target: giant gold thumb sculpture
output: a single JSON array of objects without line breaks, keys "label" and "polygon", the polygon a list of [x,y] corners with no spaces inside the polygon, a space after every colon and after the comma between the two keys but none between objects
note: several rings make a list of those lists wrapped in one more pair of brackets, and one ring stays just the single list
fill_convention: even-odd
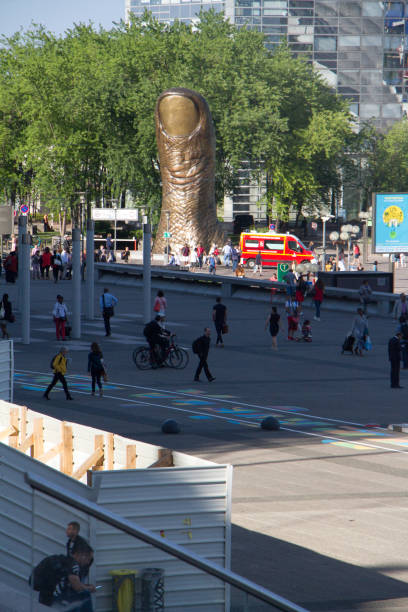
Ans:
[{"label": "giant gold thumb sculpture", "polygon": [[155,113],[156,133],[162,182],[162,204],[161,215],[153,251],[157,253],[164,253],[167,242],[164,233],[167,229],[167,220],[169,216],[170,240],[172,252],[178,253],[187,243],[192,249],[200,244],[207,250],[213,242],[222,242],[224,235],[217,221],[214,184],[215,162],[215,138],[213,122],[207,103],[201,95],[194,91],[182,88],[173,88],[162,93],[157,100]]}]

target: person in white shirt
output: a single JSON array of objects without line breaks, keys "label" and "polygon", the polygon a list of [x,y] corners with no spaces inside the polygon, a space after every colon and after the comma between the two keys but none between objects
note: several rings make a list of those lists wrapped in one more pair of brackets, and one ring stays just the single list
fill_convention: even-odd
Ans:
[{"label": "person in white shirt", "polygon": [[231,262],[232,248],[230,243],[226,243],[228,244],[225,244],[222,250],[222,253],[224,257],[224,263],[225,267],[229,268]]},{"label": "person in white shirt", "polygon": [[64,341],[66,340],[65,335],[65,326],[67,319],[68,314],[68,310],[67,306],[63,302],[63,295],[57,295],[57,300],[55,304],[52,312],[56,328],[56,336],[57,340],[61,339]]},{"label": "person in white shirt", "polygon": [[67,271],[69,263],[70,258],[69,253],[66,249],[64,249],[61,254],[62,268],[61,274],[61,278],[62,280],[66,279],[67,275]]}]

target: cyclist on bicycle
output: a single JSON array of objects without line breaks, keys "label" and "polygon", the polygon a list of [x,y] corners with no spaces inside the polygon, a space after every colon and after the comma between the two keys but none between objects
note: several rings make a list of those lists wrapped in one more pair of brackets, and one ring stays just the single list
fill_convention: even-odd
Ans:
[{"label": "cyclist on bicycle", "polygon": [[157,315],[153,320],[146,324],[143,332],[148,342],[153,355],[159,365],[166,359],[166,351],[169,345],[168,337],[173,335],[160,324],[164,322],[165,316]]}]

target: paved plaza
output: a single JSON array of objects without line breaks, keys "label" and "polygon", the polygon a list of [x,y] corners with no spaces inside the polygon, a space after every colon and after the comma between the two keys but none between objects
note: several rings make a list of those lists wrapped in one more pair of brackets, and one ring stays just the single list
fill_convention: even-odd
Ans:
[{"label": "paved plaza", "polygon": [[[193,383],[197,357],[191,353],[191,343],[208,324],[213,329],[210,317],[216,294],[194,295],[167,292],[169,329],[176,332],[179,345],[189,348],[190,362],[185,370],[137,370],[130,357],[134,347],[143,343],[141,288],[110,287],[120,301],[112,321],[113,337],[105,338],[102,318],[83,323],[83,337],[66,343],[70,348],[69,383],[75,402],[66,402],[62,389],[53,391],[48,403],[41,396],[51,377],[49,362],[61,344],[56,342],[51,312],[57,293],[62,293],[71,307],[72,283],[32,282],[32,345],[15,344],[15,402],[56,417],[105,429],[140,440],[234,465],[232,520],[232,569],[312,611],[391,611],[408,609],[408,569],[406,549],[407,514],[408,436],[386,430],[387,424],[408,422],[408,370],[401,373],[402,390],[390,389],[387,344],[396,327],[391,319],[371,317],[368,323],[374,349],[362,358],[339,354],[344,337],[351,328],[352,314],[325,311],[323,302],[321,322],[312,321],[313,340],[312,344],[288,342],[286,319],[280,305],[281,325],[278,353],[272,351],[270,338],[264,327],[269,305],[243,300],[226,299],[230,332],[225,338],[225,349],[211,347],[209,364],[216,381]],[[100,341],[110,373],[103,398],[91,397],[89,380],[86,374],[89,345],[93,341]],[[160,424],[169,417],[180,422],[182,433],[172,436],[161,433]],[[282,424],[279,432],[260,430],[259,423],[267,415],[275,415]],[[1,281],[1,287],[15,300],[16,288]],[[15,337],[21,336],[18,322],[9,328]],[[314,317],[310,303],[304,310],[306,318]],[[103,288],[97,285],[96,298]]]}]

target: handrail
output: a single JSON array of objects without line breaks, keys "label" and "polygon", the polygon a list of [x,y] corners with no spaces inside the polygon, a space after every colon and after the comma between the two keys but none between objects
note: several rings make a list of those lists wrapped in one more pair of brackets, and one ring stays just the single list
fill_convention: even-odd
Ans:
[{"label": "handrail", "polygon": [[63,488],[49,481],[30,472],[25,472],[25,481],[33,488],[70,505],[118,529],[190,564],[206,572],[264,602],[273,605],[280,610],[291,612],[308,612],[307,610],[248,580],[231,571],[211,562],[179,545],[171,543],[149,531],[93,502],[72,492],[68,492]]}]

